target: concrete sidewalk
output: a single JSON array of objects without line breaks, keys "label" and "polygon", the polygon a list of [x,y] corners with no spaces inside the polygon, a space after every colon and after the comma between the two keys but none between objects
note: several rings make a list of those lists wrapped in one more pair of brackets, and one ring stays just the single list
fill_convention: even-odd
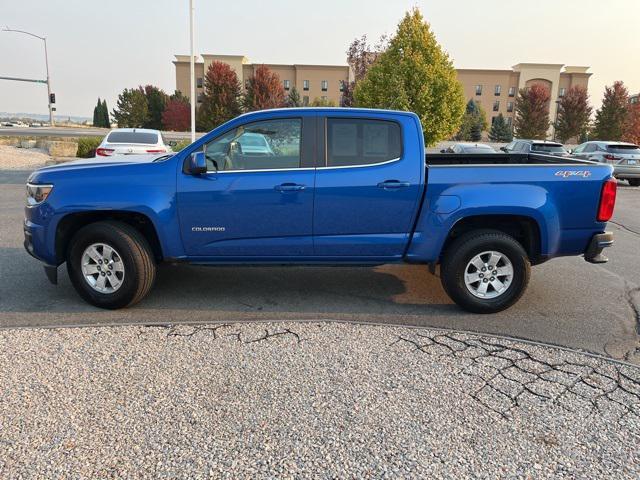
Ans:
[{"label": "concrete sidewalk", "polygon": [[637,478],[640,473],[640,369],[583,354],[500,339],[434,330],[327,323],[268,323],[166,327],[119,327],[0,330],[0,473],[1,478],[133,478],[311,478],[459,478],[472,476],[478,478]]}]

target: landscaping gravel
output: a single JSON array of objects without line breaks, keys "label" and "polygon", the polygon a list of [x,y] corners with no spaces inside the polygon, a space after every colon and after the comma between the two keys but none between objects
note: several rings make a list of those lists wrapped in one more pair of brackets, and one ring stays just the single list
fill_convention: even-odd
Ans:
[{"label": "landscaping gravel", "polygon": [[17,148],[12,146],[0,145],[0,170],[31,170],[45,166],[45,162],[51,160],[50,156],[42,150],[33,148],[31,149]]},{"label": "landscaping gravel", "polygon": [[0,330],[0,478],[540,478],[637,478],[640,474],[640,369],[572,352],[487,337],[431,330],[327,323],[273,323],[166,327],[158,326]]}]

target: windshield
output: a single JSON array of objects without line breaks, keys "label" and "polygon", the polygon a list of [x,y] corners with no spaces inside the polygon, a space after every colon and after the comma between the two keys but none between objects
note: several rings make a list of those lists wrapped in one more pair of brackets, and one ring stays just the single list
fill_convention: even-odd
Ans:
[{"label": "windshield", "polygon": [[607,150],[612,153],[623,154],[640,154],[640,147],[633,145],[608,145]]},{"label": "windshield", "polygon": [[157,133],[145,132],[114,131],[109,134],[107,140],[108,143],[142,144],[158,144],[158,137]]},{"label": "windshield", "polygon": [[533,143],[531,150],[536,152],[559,153],[566,153],[566,151],[562,145],[558,144],[551,144],[543,143],[537,144]]}]

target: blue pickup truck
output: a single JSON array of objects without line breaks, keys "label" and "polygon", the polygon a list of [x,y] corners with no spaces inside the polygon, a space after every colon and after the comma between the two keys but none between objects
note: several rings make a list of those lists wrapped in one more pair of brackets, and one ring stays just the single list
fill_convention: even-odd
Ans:
[{"label": "blue pickup truck", "polygon": [[150,293],[160,261],[215,265],[375,265],[391,263],[423,264],[433,272],[439,267],[443,288],[459,306],[475,313],[499,312],[515,303],[523,295],[530,277],[530,267],[554,257],[583,255],[591,263],[606,262],[602,250],[613,243],[612,234],[604,231],[615,205],[616,187],[611,166],[559,157],[533,154],[426,154],[421,125],[416,114],[385,110],[305,108],[262,111],[246,114],[225,123],[176,154],[151,157],[123,156],[74,162],[33,171],[28,181],[24,226],[26,251],[44,263],[48,278],[56,284],[58,267],[66,261],[69,277],[80,296],[95,306],[114,309],[133,305]]}]

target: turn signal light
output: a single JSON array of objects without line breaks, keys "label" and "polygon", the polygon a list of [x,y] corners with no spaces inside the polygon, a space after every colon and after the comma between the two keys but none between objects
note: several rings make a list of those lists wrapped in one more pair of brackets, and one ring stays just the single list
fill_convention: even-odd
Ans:
[{"label": "turn signal light", "polygon": [[167,151],[164,149],[147,149],[146,152],[149,153],[164,153]]},{"label": "turn signal light", "polygon": [[597,218],[598,222],[606,222],[610,220],[613,215],[616,198],[617,188],[617,181],[614,179],[609,179],[603,184],[598,211]]}]

